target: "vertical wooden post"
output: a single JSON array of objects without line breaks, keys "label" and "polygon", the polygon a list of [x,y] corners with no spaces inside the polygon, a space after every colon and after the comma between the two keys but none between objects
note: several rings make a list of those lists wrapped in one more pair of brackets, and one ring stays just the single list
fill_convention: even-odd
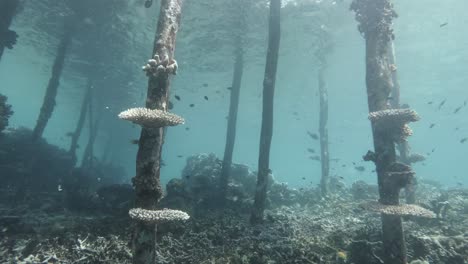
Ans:
[{"label": "vertical wooden post", "polygon": [[82,101],[79,118],[74,132],[73,133],[71,137],[71,143],[69,151],[69,152],[76,163],[76,150],[78,145],[78,141],[80,137],[84,123],[86,118],[86,114],[90,103],[91,95],[92,83],[90,78],[88,78],[88,81],[86,91]]},{"label": "vertical wooden post", "polygon": [[327,196],[329,189],[329,157],[328,134],[328,129],[327,125],[328,119],[328,93],[326,85],[324,78],[324,66],[321,66],[319,70],[318,77],[318,81],[320,102],[319,125],[320,142],[321,152],[321,184],[320,184],[322,196]]},{"label": "vertical wooden post", "polygon": [[275,89],[276,77],[281,30],[280,25],[281,0],[270,0],[269,31],[269,38],[265,72],[263,84],[263,102],[262,121],[259,153],[258,170],[256,190],[254,203],[250,221],[253,224],[257,224],[262,222],[265,208],[268,180],[268,176],[270,172],[269,163],[271,142],[272,138],[273,130],[274,93]]},{"label": "vertical wooden post", "polygon": [[243,72],[243,54],[242,41],[239,35],[236,40],[236,46],[234,70],[230,98],[230,103],[228,120],[226,140],[225,148],[221,172],[220,181],[221,182],[220,186],[221,204],[224,204],[226,197],[227,190],[229,178],[231,170],[233,152],[236,136],[236,128],[240,91]]},{"label": "vertical wooden post", "polygon": [[53,65],[52,72],[48,85],[46,89],[46,93],[44,97],[42,106],[35,126],[33,130],[33,141],[36,141],[41,138],[49,120],[53,113],[56,103],[56,98],[59,85],[59,81],[61,76],[64,65],[66,55],[72,41],[72,30],[70,25],[71,21],[66,22],[65,31],[60,43],[58,47],[56,57]]},{"label": "vertical wooden post", "polygon": [[[143,127],[141,132],[136,162],[136,175],[132,180],[136,194],[135,207],[151,210],[155,209],[163,193],[160,181],[160,164],[164,135],[164,128],[151,128]],[[161,0],[160,10],[154,44],[152,56],[157,55],[163,68],[175,63],[174,54],[177,33],[180,25],[182,4],[183,0]],[[150,224],[137,220],[132,238],[133,264],[151,264],[158,263],[156,257],[156,228],[154,224]],[[170,86],[170,73],[167,71],[163,71],[156,75],[149,75],[146,104],[147,108],[167,111]]]},{"label": "vertical wooden post", "polygon": [[[368,107],[370,113],[386,110],[391,107],[388,103],[392,88],[392,71],[388,56],[388,51],[389,45],[394,36],[391,28],[393,18],[397,17],[390,0],[354,0],[351,5],[351,10],[356,11],[356,19],[359,23],[358,29],[365,39],[366,47],[366,83],[368,99]],[[372,128],[375,152],[371,160],[375,163],[378,180],[380,203],[387,205],[398,205],[400,189],[402,184],[397,184],[395,175],[392,168],[396,162],[395,144],[393,135],[384,129],[379,128],[377,122],[371,122]],[[382,230],[384,254],[384,264],[407,264],[406,249],[402,225],[402,221],[400,216],[382,214]]]}]

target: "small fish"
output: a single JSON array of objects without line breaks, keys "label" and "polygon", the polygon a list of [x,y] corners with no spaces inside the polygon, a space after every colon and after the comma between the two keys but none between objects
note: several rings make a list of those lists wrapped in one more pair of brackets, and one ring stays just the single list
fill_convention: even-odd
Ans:
[{"label": "small fish", "polygon": [[459,186],[463,186],[463,183],[459,182],[455,183]]},{"label": "small fish", "polygon": [[302,180],[306,180],[306,178],[304,177],[302,177]]},{"label": "small fish", "polygon": [[446,99],[445,99],[439,104],[438,109],[440,110],[445,103],[446,101]]},{"label": "small fish", "polygon": [[344,179],[344,177],[343,176],[339,176],[340,179]]},{"label": "small fish", "polygon": [[377,171],[375,170],[370,171],[373,173],[374,173]]},{"label": "small fish", "polygon": [[466,106],[467,105],[467,101],[465,99],[463,106]]},{"label": "small fish", "polygon": [[365,167],[363,166],[357,166],[353,167],[358,171],[361,172],[365,171]]},{"label": "small fish", "polygon": [[182,158],[184,156],[182,155],[177,155],[178,158]]},{"label": "small fish", "polygon": [[174,96],[176,100],[180,101],[181,100],[180,96],[176,95]]},{"label": "small fish", "polygon": [[188,127],[186,127],[185,130],[188,131],[191,129]]},{"label": "small fish", "polygon": [[208,96],[204,96],[204,99],[208,101]]},{"label": "small fish", "polygon": [[144,4],[145,8],[150,8],[152,6],[153,0],[146,0]]},{"label": "small fish", "polygon": [[171,100],[170,102],[169,100],[168,105],[168,109],[171,110],[173,109],[174,105]]},{"label": "small fish", "polygon": [[57,187],[58,192],[59,192],[63,191],[62,186],[59,184]]},{"label": "small fish", "polygon": [[317,140],[319,138],[318,135],[309,131],[307,131],[307,133],[312,139]]},{"label": "small fish", "polygon": [[436,148],[433,148],[431,152],[433,152],[431,153],[435,152]]},{"label": "small fish", "polygon": [[66,133],[66,136],[69,137],[73,137],[74,135],[74,133],[73,132],[70,132]]},{"label": "small fish", "polygon": [[188,105],[193,108],[195,105],[193,104]]},{"label": "small fish", "polygon": [[185,178],[188,179],[190,178],[190,175],[186,175]]},{"label": "small fish", "polygon": [[310,156],[309,159],[313,160],[320,161],[320,157],[316,155],[317,156]]},{"label": "small fish", "polygon": [[166,166],[165,162],[163,161],[165,160],[161,160],[160,162],[160,166]]},{"label": "small fish", "polygon": [[433,101],[430,101],[426,104],[432,105],[433,103]]},{"label": "small fish", "polygon": [[139,139],[134,139],[130,140],[130,143],[135,145],[139,144]]},{"label": "small fish", "polygon": [[220,94],[220,91],[218,90],[215,91],[216,94]]},{"label": "small fish", "polygon": [[203,87],[208,87],[208,84],[207,83],[203,83]]},{"label": "small fish", "polygon": [[356,163],[354,162],[351,163],[354,165],[356,165]]},{"label": "small fish", "polygon": [[304,191],[304,188],[302,187],[298,189],[300,190],[298,191]]},{"label": "small fish", "polygon": [[432,128],[436,125],[433,123],[431,123],[429,127],[430,128]]},{"label": "small fish", "polygon": [[463,143],[467,141],[468,139],[468,137],[464,137],[466,138],[462,138],[460,141],[460,143]]},{"label": "small fish", "polygon": [[455,109],[453,113],[455,114],[459,112],[459,110],[463,107],[461,106],[459,107],[458,107]]},{"label": "small fish", "polygon": [[444,27],[449,23],[447,22],[440,24],[440,28]]},{"label": "small fish", "polygon": [[340,167],[346,167],[348,165],[344,164]]},{"label": "small fish", "polygon": [[459,129],[459,127],[456,127],[455,130],[458,131]]},{"label": "small fish", "polygon": [[311,148],[308,148],[307,151],[311,153],[315,153],[315,150]]},{"label": "small fish", "polygon": [[227,87],[228,90],[232,90],[232,87]]},{"label": "small fish", "polygon": [[298,116],[298,112],[294,111],[296,112],[293,112],[293,115]]}]

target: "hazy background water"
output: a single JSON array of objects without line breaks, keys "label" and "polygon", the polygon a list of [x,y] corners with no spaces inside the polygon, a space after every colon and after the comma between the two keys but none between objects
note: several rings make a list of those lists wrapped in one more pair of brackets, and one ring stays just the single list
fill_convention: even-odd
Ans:
[{"label": "hazy background water", "polygon": [[[415,134],[409,139],[413,151],[430,155],[425,162],[413,165],[420,178],[438,180],[451,187],[458,183],[468,184],[466,173],[468,169],[468,142],[461,144],[460,140],[468,135],[468,108],[462,108],[456,115],[452,112],[468,99],[468,35],[466,31],[468,2],[464,0],[416,0],[410,1],[396,0],[395,4],[399,17],[395,21],[395,43],[402,101],[411,105],[423,119],[419,122],[411,125]],[[117,25],[106,27],[115,33],[101,39],[93,39],[98,36],[86,33],[102,23],[86,17],[82,20],[84,30],[75,37],[61,78],[56,109],[43,136],[50,142],[68,149],[71,140],[64,135],[75,127],[86,82],[85,69],[100,61],[98,67],[111,68],[111,72],[100,77],[96,85],[103,95],[104,120],[96,144],[96,153],[99,158],[109,137],[114,137],[112,161],[124,165],[129,178],[133,176],[137,146],[130,144],[129,140],[138,138],[140,129],[116,118],[117,113],[130,107],[143,106],[147,80],[140,68],[151,54],[155,23],[159,9],[158,0],[148,9],[143,8],[143,1],[124,1],[128,8],[119,14]],[[232,41],[235,23],[230,23],[231,12],[226,11],[226,1],[205,0],[187,1],[176,48],[176,58],[181,69],[172,84],[171,99],[175,105],[172,111],[186,118],[186,125],[168,129],[163,155],[166,165],[162,170],[163,183],[180,175],[187,156],[202,152],[215,152],[221,159],[224,151],[228,106],[233,64]],[[317,18],[324,16],[305,8],[287,6],[282,13],[282,37],[275,100],[275,119],[271,158],[271,168],[277,180],[296,186],[320,183],[320,163],[309,159],[308,147],[319,151],[319,142],[311,139],[305,131],[318,132],[317,64],[314,55],[316,45],[315,30],[321,26]],[[341,175],[349,184],[358,179],[375,182],[374,164],[363,162],[361,157],[372,147],[370,124],[367,118],[367,98],[365,86],[364,41],[357,31],[353,13],[348,10],[350,1],[337,2],[323,1],[322,5],[330,12],[330,23],[325,25],[332,33],[334,49],[330,55],[326,78],[329,94],[330,156],[341,160],[331,163],[331,175]],[[24,10],[17,15],[11,28],[19,33],[18,43],[13,50],[6,50],[0,63],[0,92],[7,95],[15,113],[10,121],[10,126],[33,127],[42,103],[66,11],[57,0],[24,1]],[[255,170],[257,165],[261,115],[261,94],[265,60],[267,29],[267,9],[257,8],[248,17],[248,43],[241,93],[234,162],[247,164]],[[79,152],[84,149],[88,134],[86,128],[82,134]],[[364,172],[355,171],[352,161],[367,168]],[[445,105],[438,111],[438,104],[446,99]],[[181,97],[181,101],[174,100],[175,93]],[[106,52],[104,59],[99,60],[100,54]]]}]

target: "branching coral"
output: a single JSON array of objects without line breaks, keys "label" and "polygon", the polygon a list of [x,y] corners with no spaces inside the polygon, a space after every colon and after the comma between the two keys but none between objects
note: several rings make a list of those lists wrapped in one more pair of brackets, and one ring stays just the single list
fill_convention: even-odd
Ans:
[{"label": "branching coral", "polygon": [[189,219],[190,217],[188,214],[182,211],[169,209],[155,210],[149,210],[138,208],[134,208],[129,211],[130,218],[146,222],[155,223],[161,223],[182,220],[184,221]]},{"label": "branching coral", "polygon": [[369,118],[375,125],[376,129],[382,131],[386,131],[387,134],[391,136],[394,141],[399,142],[404,141],[409,136],[413,133],[409,126],[407,124],[410,122],[415,122],[421,119],[419,116],[414,110],[408,109],[388,109],[386,110],[377,111],[369,113]]},{"label": "branching coral", "polygon": [[0,132],[1,132],[7,127],[9,122],[8,122],[10,117],[13,113],[13,111],[11,109],[11,105],[10,105],[6,103],[7,99],[7,97],[1,94],[0,95]]},{"label": "branching coral", "polygon": [[148,76],[152,76],[156,77],[160,74],[163,73],[170,74],[174,74],[174,76],[177,72],[178,66],[177,62],[174,59],[164,58],[161,59],[158,54],[154,55],[153,59],[148,60],[147,64],[142,67],[143,71],[145,71],[147,75]]},{"label": "branching coral", "polygon": [[369,211],[378,212],[389,215],[404,216],[413,216],[429,218],[434,218],[436,217],[435,213],[429,210],[419,206],[410,204],[398,205],[385,205],[375,201],[370,201],[372,202],[367,202],[360,205],[364,209]]},{"label": "branching coral", "polygon": [[133,108],[122,112],[118,116],[119,118],[130,121],[141,126],[151,128],[157,128],[169,126],[175,126],[184,123],[184,119],[177,115],[164,111],[156,109],[140,108]]}]

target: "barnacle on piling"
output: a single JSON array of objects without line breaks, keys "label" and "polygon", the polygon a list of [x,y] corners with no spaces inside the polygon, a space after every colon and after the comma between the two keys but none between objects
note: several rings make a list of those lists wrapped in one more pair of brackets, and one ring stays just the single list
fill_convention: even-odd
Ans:
[{"label": "barnacle on piling", "polygon": [[155,210],[148,210],[140,208],[134,208],[129,210],[129,216],[134,219],[150,223],[161,223],[175,221],[183,220],[184,221],[189,219],[190,217],[188,214],[182,211],[169,209]]},{"label": "barnacle on piling", "polygon": [[175,126],[184,123],[184,119],[177,115],[164,111],[156,109],[140,108],[132,108],[122,112],[118,116],[119,118],[130,121],[136,124],[140,125],[144,127],[155,128],[170,126]]},{"label": "barnacle on piling", "polygon": [[411,204],[395,205],[387,205],[380,203],[376,201],[371,201],[359,205],[364,209],[369,211],[378,212],[388,215],[407,216],[413,216],[429,218],[434,218],[436,217],[435,213],[431,211],[420,206]]}]

